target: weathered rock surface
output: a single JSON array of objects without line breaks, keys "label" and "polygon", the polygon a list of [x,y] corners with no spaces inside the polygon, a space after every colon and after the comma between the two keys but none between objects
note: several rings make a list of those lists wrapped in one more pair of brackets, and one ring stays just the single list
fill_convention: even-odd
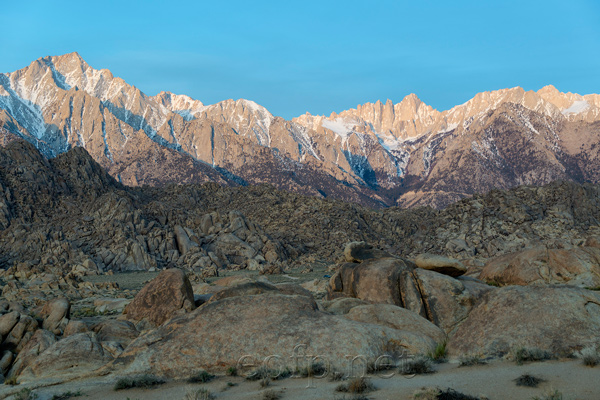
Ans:
[{"label": "weathered rock surface", "polygon": [[357,298],[349,297],[338,297],[333,300],[327,301],[322,301],[323,308],[328,312],[335,315],[344,315],[348,313],[352,308],[364,305],[368,305],[369,303],[363,300]]},{"label": "weathered rock surface", "polygon": [[328,292],[328,298],[331,299],[342,296],[349,297],[355,297],[372,303],[391,304],[407,308],[424,316],[425,312],[413,275],[414,267],[399,259],[391,258],[371,259],[360,264],[350,263],[342,264],[338,271],[331,277]]},{"label": "weathered rock surface", "polygon": [[19,353],[15,361],[10,370],[9,377],[15,376],[19,376],[24,369],[31,364],[47,349],[57,342],[57,337],[51,332],[44,329],[39,329],[35,333]]},{"label": "weathered rock surface", "polygon": [[405,330],[411,332],[417,332],[426,337],[431,338],[434,342],[439,343],[443,342],[446,337],[445,332],[431,322],[415,313],[404,308],[393,305],[387,305],[377,304],[375,305],[362,305],[351,308],[344,316],[349,319],[360,322],[384,326],[399,330]]},{"label": "weathered rock surface", "polygon": [[596,247],[574,247],[557,249],[538,246],[533,248],[527,249],[495,258],[488,261],[478,277],[483,280],[505,285],[530,285],[567,284],[582,287],[600,287],[600,249]]},{"label": "weathered rock surface", "polygon": [[62,298],[60,299],[56,299],[46,303],[42,309],[40,315],[43,319],[43,323],[42,325],[43,329],[47,330],[57,335],[61,335],[63,332],[69,321],[69,314],[71,305],[67,299]]},{"label": "weathered rock surface", "polygon": [[429,320],[444,330],[449,333],[464,319],[475,302],[479,291],[469,291],[461,281],[439,273],[418,268],[406,261],[394,258],[373,259],[357,264],[346,263],[342,265],[330,280],[328,291],[328,299],[334,299],[340,297],[354,297],[371,303],[382,304],[391,304],[405,308]]},{"label": "weathered rock surface", "polygon": [[63,333],[63,337],[67,337],[78,333],[84,333],[89,331],[88,327],[87,326],[84,322],[76,320],[70,320],[66,327],[65,328]]},{"label": "weathered rock surface", "polygon": [[487,292],[469,314],[466,320],[462,322],[448,343],[449,352],[456,356],[463,354],[505,355],[513,348],[523,347],[536,348],[548,351],[555,355],[567,356],[587,346],[600,344],[598,333],[600,329],[600,294],[588,290],[565,286],[551,287],[528,287],[512,286],[497,289]]},{"label": "weathered rock surface", "polygon": [[112,359],[110,355],[106,353],[94,333],[79,333],[58,341],[53,344],[36,357],[29,364],[19,376],[20,381],[26,382],[36,379],[49,378],[53,377],[63,379],[80,376],[83,374],[88,373],[104,365]]},{"label": "weathered rock surface", "polygon": [[15,326],[19,320],[20,316],[20,313],[16,311],[13,311],[0,316],[0,339],[4,339],[10,332]]},{"label": "weathered rock surface", "polygon": [[11,351],[17,353],[22,349],[27,342],[34,334],[39,327],[37,321],[28,315],[20,314],[19,320],[6,337],[2,343],[2,349],[6,349]]},{"label": "weathered rock surface", "polygon": [[145,320],[153,326],[159,326],[169,319],[179,314],[191,311],[195,308],[194,296],[191,284],[184,272],[178,269],[169,269],[161,272],[158,276],[145,286],[127,306],[124,313],[129,320],[136,321],[140,321]]},{"label": "weathered rock surface", "polygon": [[176,318],[159,328],[136,339],[114,363],[113,368],[122,368],[122,373],[150,372],[168,376],[183,376],[196,372],[198,368],[224,368],[236,364],[242,355],[251,355],[257,363],[269,355],[279,355],[281,364],[294,368],[294,348],[300,343],[308,346],[301,354],[319,354],[334,365],[343,365],[347,355],[363,355],[372,359],[378,356],[382,346],[386,348],[394,347],[416,353],[427,351],[436,342],[417,331],[392,329],[384,326],[361,323],[318,311],[315,302],[306,296],[289,296],[271,292],[258,295],[230,297],[204,305],[188,315]]},{"label": "weathered rock surface", "polygon": [[381,258],[392,257],[389,253],[373,247],[373,246],[365,242],[351,242],[346,245],[344,251],[344,257],[347,262],[352,262],[359,263],[366,260],[373,259],[377,259]]},{"label": "weathered rock surface", "polygon": [[91,327],[91,330],[96,333],[97,339],[102,342],[116,342],[125,347],[139,335],[135,325],[128,321],[111,319],[98,323]]},{"label": "weathered rock surface", "polygon": [[414,274],[425,309],[426,317],[428,319],[448,333],[452,332],[459,323],[466,318],[469,312],[477,300],[479,292],[469,291],[461,281],[437,272],[420,269],[415,269]]},{"label": "weathered rock surface", "polygon": [[417,267],[424,269],[433,271],[453,277],[457,277],[463,275],[467,272],[467,268],[459,261],[448,257],[425,253],[417,256],[414,261]]}]

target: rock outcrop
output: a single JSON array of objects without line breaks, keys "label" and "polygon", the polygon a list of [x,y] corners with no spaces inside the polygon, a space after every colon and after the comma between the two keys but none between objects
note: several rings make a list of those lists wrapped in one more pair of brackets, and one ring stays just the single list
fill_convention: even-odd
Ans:
[{"label": "rock outcrop", "polygon": [[425,253],[417,256],[414,261],[417,267],[424,269],[433,271],[453,277],[457,277],[463,275],[467,272],[467,268],[459,261],[447,257]]},{"label": "rock outcrop", "polygon": [[79,333],[60,340],[51,345],[42,352],[27,365],[19,376],[20,380],[24,382],[36,379],[49,378],[55,378],[66,379],[72,377],[77,377],[90,372],[101,367],[111,360],[112,356],[104,350],[94,333]]},{"label": "rock outcrop", "polygon": [[159,326],[168,320],[179,314],[192,311],[195,307],[193,290],[190,282],[184,272],[178,269],[169,269],[163,271],[153,280],[143,288],[127,306],[124,313],[129,320],[139,322],[143,321],[153,326]]},{"label": "rock outcrop", "polygon": [[540,287],[532,286],[526,287],[512,286],[487,292],[460,325],[448,344],[449,352],[456,356],[467,354],[482,354],[492,356],[502,356],[508,354],[511,350],[524,347],[540,349],[556,356],[570,356],[576,351],[589,346],[596,346],[600,344],[600,339],[597,333],[600,328],[600,294],[588,290],[571,287]]},{"label": "rock outcrop", "polygon": [[[402,326],[402,322],[398,319],[395,329],[385,326],[359,322],[319,311],[315,302],[307,296],[283,295],[276,292],[268,292],[261,294],[229,297],[203,305],[190,314],[173,319],[158,329],[141,336],[130,344],[112,366],[125,373],[149,372],[164,376],[179,377],[193,374],[200,367],[225,370],[229,366],[236,365],[242,356],[248,356],[243,362],[254,362],[258,366],[266,356],[275,355],[278,366],[294,369],[305,364],[307,355],[319,355],[323,361],[338,367],[343,367],[348,355],[362,356],[373,362],[381,353],[382,349],[396,348],[399,352],[422,353],[435,346],[436,341],[421,332],[419,324]],[[298,351],[298,345],[307,345]],[[410,322],[416,319],[411,315]],[[300,360],[293,359],[296,354]]]},{"label": "rock outcrop", "polygon": [[338,272],[331,277],[328,292],[328,299],[333,299],[341,297],[354,297],[375,304],[390,304],[405,308],[431,321],[448,333],[454,330],[457,324],[464,319],[474,304],[479,293],[473,292],[466,288],[461,281],[439,273],[418,268],[414,264],[395,258],[384,258],[382,259],[371,259],[360,264],[345,263],[340,266]]},{"label": "rock outcrop", "polygon": [[479,276],[480,279],[502,285],[532,285],[565,284],[581,287],[600,287],[600,249],[596,247],[547,248],[546,246],[539,246],[494,258],[488,261]]}]

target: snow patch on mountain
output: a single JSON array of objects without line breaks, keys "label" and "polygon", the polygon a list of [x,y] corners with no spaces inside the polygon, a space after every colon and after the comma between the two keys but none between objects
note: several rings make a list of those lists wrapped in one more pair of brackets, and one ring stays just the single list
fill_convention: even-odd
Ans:
[{"label": "snow patch on mountain", "polygon": [[353,128],[357,125],[355,121],[348,121],[342,118],[337,118],[334,120],[330,120],[324,119],[322,123],[323,128],[331,130],[339,136],[345,141],[352,132]]},{"label": "snow patch on mountain", "polygon": [[388,135],[381,133],[376,134],[376,135],[379,142],[382,147],[389,152],[394,151],[399,149],[401,145],[401,142],[396,138],[390,135]]},{"label": "snow patch on mountain", "polygon": [[41,108],[29,100],[21,97],[11,88],[7,74],[0,74],[0,109],[4,109],[30,133],[38,139],[42,138],[46,131],[46,127]]},{"label": "snow patch on mountain", "polygon": [[574,101],[570,107],[562,111],[563,116],[564,115],[575,114],[579,114],[589,109],[590,108],[590,104],[585,100],[581,100],[579,101]]}]

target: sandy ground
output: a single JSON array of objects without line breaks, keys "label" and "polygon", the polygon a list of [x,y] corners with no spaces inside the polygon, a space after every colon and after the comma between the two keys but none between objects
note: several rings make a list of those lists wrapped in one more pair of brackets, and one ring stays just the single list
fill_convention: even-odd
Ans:
[{"label": "sandy ground", "polygon": [[[579,360],[535,362],[518,367],[513,362],[497,361],[482,366],[462,367],[451,363],[437,365],[437,373],[409,378],[398,375],[388,378],[370,376],[376,390],[367,394],[368,399],[379,400],[400,400],[411,399],[415,390],[424,387],[452,388],[462,393],[479,396],[483,395],[491,399],[528,399],[545,394],[550,389],[557,389],[564,395],[563,399],[576,400],[600,400],[600,366],[593,368],[583,366]],[[326,379],[309,381],[308,378],[286,379],[272,382],[268,388],[262,388],[258,382],[247,381],[240,377],[233,377],[222,376],[207,384],[189,384],[182,382],[171,382],[153,389],[133,389],[114,392],[113,387],[116,377],[108,377],[91,380],[82,380],[35,389],[34,393],[38,395],[38,400],[49,400],[54,395],[70,391],[81,391],[83,396],[77,398],[89,400],[121,399],[158,400],[166,399],[173,400],[184,399],[188,392],[202,388],[210,390],[217,399],[263,399],[265,390],[272,390],[281,394],[281,399],[312,399],[319,400],[343,398],[343,394],[334,391],[339,382],[331,382]],[[526,372],[546,380],[537,388],[517,387],[513,380]],[[0,398],[10,398],[11,394],[29,385],[23,385],[13,387],[0,386]]]},{"label": "sandy ground", "polygon": [[[142,272],[116,273],[112,275],[101,275],[85,276],[82,280],[96,283],[105,282],[116,282],[122,290],[133,290],[138,291],[150,280],[157,276],[160,272]],[[286,274],[264,275],[263,277],[274,283],[282,283],[286,282],[301,283],[316,279],[329,279],[324,276],[333,274],[326,270],[326,264],[314,264],[312,272],[307,273],[303,273],[298,269],[293,270]],[[233,276],[247,276],[253,278],[257,278],[260,276],[258,271],[249,271],[247,270],[237,271],[219,270],[219,277],[212,277],[205,279],[209,284],[224,277]]]}]

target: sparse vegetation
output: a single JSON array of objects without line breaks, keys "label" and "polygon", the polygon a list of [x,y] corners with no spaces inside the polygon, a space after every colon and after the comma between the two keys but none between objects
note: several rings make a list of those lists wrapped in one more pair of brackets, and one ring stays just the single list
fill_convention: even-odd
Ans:
[{"label": "sparse vegetation", "polygon": [[532,400],[560,400],[564,399],[562,393],[555,389],[550,389],[547,393],[539,397],[538,396],[532,397]]},{"label": "sparse vegetation", "polygon": [[236,367],[234,366],[230,366],[226,371],[226,375],[229,376],[238,376],[238,372]]},{"label": "sparse vegetation", "polygon": [[436,372],[433,368],[432,362],[430,358],[421,356],[416,357],[411,359],[402,360],[401,364],[399,368],[399,372],[404,375],[426,374]]},{"label": "sparse vegetation", "polygon": [[369,398],[364,395],[356,394],[355,394],[351,397],[347,397],[346,395],[342,395],[341,397],[336,396],[335,398],[334,396],[334,400],[369,400]]},{"label": "sparse vegetation", "polygon": [[521,365],[526,362],[543,361],[553,359],[552,354],[547,351],[536,348],[519,347],[515,348],[511,351],[513,360],[518,364],[516,365]]},{"label": "sparse vegetation", "polygon": [[489,280],[485,282],[487,283],[486,284],[490,286],[497,287],[501,287],[501,284],[498,282],[493,280]]},{"label": "sparse vegetation", "polygon": [[336,391],[341,392],[346,392],[351,393],[360,394],[375,390],[375,388],[371,381],[367,378],[363,377],[358,377],[350,380],[349,382],[340,384],[336,387]]},{"label": "sparse vegetation", "polygon": [[263,393],[262,399],[265,400],[278,400],[282,397],[280,393],[273,390],[268,390],[264,392]]},{"label": "sparse vegetation", "polygon": [[464,355],[459,358],[459,366],[462,367],[466,366],[483,365],[487,364],[487,363],[483,358],[481,355]]},{"label": "sparse vegetation", "polygon": [[211,374],[204,370],[201,370],[196,374],[189,378],[188,378],[187,382],[190,383],[206,383],[214,379],[215,375]]},{"label": "sparse vegetation", "polygon": [[449,388],[442,390],[438,388],[422,388],[413,393],[413,399],[416,400],[485,400],[482,398],[468,395],[458,392],[453,389]]},{"label": "sparse vegetation", "polygon": [[519,377],[515,379],[516,384],[517,386],[536,387],[541,383],[545,381],[546,380],[528,374],[524,374]]},{"label": "sparse vegetation", "polygon": [[266,377],[260,380],[260,386],[263,388],[270,386],[271,381],[269,377]]},{"label": "sparse vegetation", "polygon": [[250,373],[246,378],[247,380],[254,381],[261,380],[267,378],[273,380],[277,380],[286,378],[291,376],[291,372],[287,369],[280,371],[270,369],[264,366],[261,366],[255,370]]},{"label": "sparse vegetation", "polygon": [[14,396],[14,400],[34,400],[38,398],[38,395],[28,388],[24,388],[17,392]]},{"label": "sparse vegetation", "polygon": [[214,399],[214,395],[208,390],[204,388],[200,388],[202,389],[192,390],[187,392],[184,398],[184,400],[210,400]]},{"label": "sparse vegetation", "polygon": [[334,370],[331,370],[328,375],[329,382],[330,381],[341,381],[345,379],[345,374],[342,372]]},{"label": "sparse vegetation", "polygon": [[114,389],[115,391],[128,389],[135,388],[148,388],[164,384],[165,380],[156,377],[151,375],[143,375],[136,377],[124,377],[119,379],[115,384]]},{"label": "sparse vegetation", "polygon": [[427,353],[427,357],[437,363],[445,362],[446,361],[447,349],[446,350],[447,344],[447,340],[444,340],[436,345],[436,347]]},{"label": "sparse vegetation", "polygon": [[101,316],[105,315],[109,315],[111,313],[106,312],[102,313],[97,311],[96,307],[81,307],[83,308],[76,309],[72,311],[72,314],[73,318],[80,318]]},{"label": "sparse vegetation", "polygon": [[590,347],[583,349],[581,352],[581,356],[583,364],[590,367],[594,367],[599,364],[600,364],[600,353],[597,348]]},{"label": "sparse vegetation", "polygon": [[6,378],[4,382],[5,385],[9,385],[13,386],[18,385],[17,379],[14,375],[13,377]]},{"label": "sparse vegetation", "polygon": [[323,376],[326,372],[327,374],[327,369],[325,365],[322,363],[316,363],[303,368],[298,371],[296,371],[296,374],[302,377]]},{"label": "sparse vegetation", "polygon": [[56,394],[52,396],[51,400],[66,400],[71,398],[83,396],[83,393],[79,390],[75,392],[69,391],[64,392],[60,394]]},{"label": "sparse vegetation", "polygon": [[237,383],[231,382],[227,382],[222,388],[221,390],[222,392],[227,390],[233,387],[237,386]]}]

